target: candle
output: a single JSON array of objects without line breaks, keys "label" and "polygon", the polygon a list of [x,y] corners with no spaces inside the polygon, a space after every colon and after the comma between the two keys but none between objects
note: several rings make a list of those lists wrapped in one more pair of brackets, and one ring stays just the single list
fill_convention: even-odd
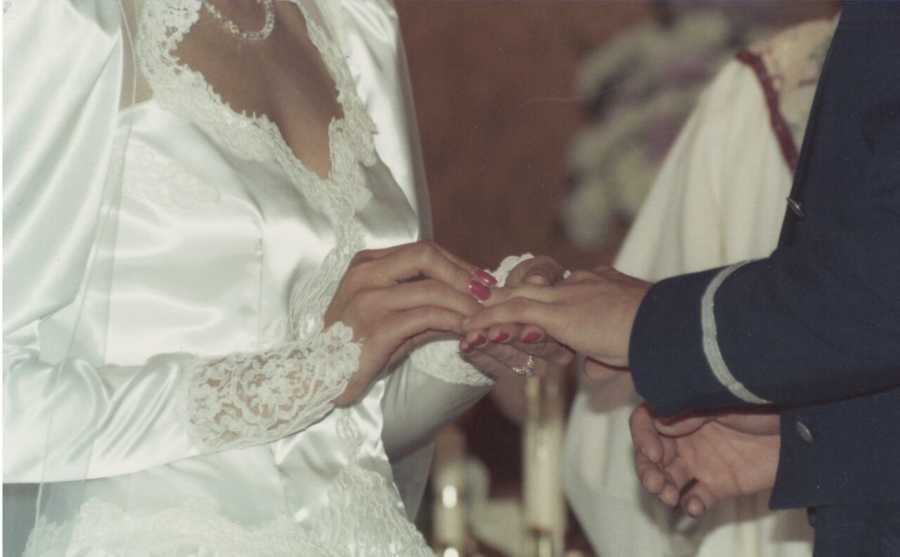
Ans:
[{"label": "candle", "polygon": [[[561,458],[563,447],[564,424],[562,386],[559,377],[535,377],[526,379],[527,415],[524,434],[524,491],[526,524],[531,534],[535,554],[546,554],[561,555],[566,527],[565,505],[561,477]],[[548,545],[553,547],[548,553]]]},{"label": "candle", "polygon": [[433,518],[434,546],[442,550],[441,555],[462,555],[467,533],[464,500],[465,478],[465,437],[455,426],[449,426],[439,435],[436,443],[433,486],[434,498]]}]

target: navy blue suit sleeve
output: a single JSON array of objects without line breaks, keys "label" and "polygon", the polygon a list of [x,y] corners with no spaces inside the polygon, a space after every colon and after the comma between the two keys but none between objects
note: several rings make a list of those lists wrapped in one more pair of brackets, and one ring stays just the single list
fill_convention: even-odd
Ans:
[{"label": "navy blue suit sleeve", "polygon": [[[900,3],[871,2],[846,4],[821,81],[795,181],[803,193],[804,219],[794,224],[796,231],[768,258],[745,265],[716,285],[717,270],[674,278],[655,284],[640,308],[631,337],[630,359],[637,391],[662,414],[772,403],[782,407],[809,405],[872,393],[900,385]],[[704,306],[713,319],[703,320]]]}]

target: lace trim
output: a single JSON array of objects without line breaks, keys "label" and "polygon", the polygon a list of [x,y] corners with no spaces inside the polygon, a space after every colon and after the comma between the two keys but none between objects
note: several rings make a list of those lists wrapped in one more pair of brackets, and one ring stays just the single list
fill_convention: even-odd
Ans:
[{"label": "lace trim", "polygon": [[298,189],[319,207],[337,216],[351,214],[366,204],[371,196],[360,176],[359,164],[372,165],[376,160],[374,141],[375,125],[355,91],[355,82],[338,47],[317,24],[303,4],[295,1],[294,5],[303,12],[310,38],[319,51],[323,61],[336,85],[343,118],[334,119],[329,126],[329,146],[332,165],[330,175],[324,179],[306,167],[286,142],[279,128],[267,115],[235,110],[211,85],[202,73],[182,62],[174,52],[198,20],[201,6],[201,0],[155,0],[146,2],[139,21],[136,49],[139,64],[159,103],[165,108],[195,123],[238,157],[259,161],[276,160],[282,166]]},{"label": "lace trim", "polygon": [[222,516],[215,501],[208,499],[190,499],[176,507],[158,511],[126,509],[114,504],[94,499],[84,503],[76,519],[56,524],[40,518],[28,541],[24,557],[55,557],[88,554],[94,556],[165,557],[183,557],[189,555],[224,557],[287,557],[306,556],[331,557],[433,557],[422,536],[406,517],[396,489],[388,479],[376,472],[352,465],[341,471],[327,490],[328,503],[306,523],[295,523],[287,515],[254,527],[241,524]]},{"label": "lace trim", "polygon": [[434,557],[421,534],[408,519],[401,502],[400,496],[394,484],[385,476],[358,466],[350,466],[341,471],[329,491],[330,504],[314,518],[315,531],[324,533],[322,544],[328,547],[346,547],[347,554],[356,557]]},{"label": "lace trim", "polygon": [[55,557],[86,554],[91,556],[168,557],[182,557],[186,555],[225,557],[245,557],[251,555],[274,557],[293,557],[299,555],[314,555],[326,557],[342,557],[337,551],[316,541],[303,528],[284,517],[254,528],[247,527],[218,514],[215,501],[195,499],[190,500],[178,507],[153,512],[125,509],[113,504],[94,499],[83,504],[77,519],[59,524],[49,523],[42,517],[30,536],[23,557]]},{"label": "lace trim", "polygon": [[503,259],[497,269],[493,273],[498,282],[498,286],[502,287],[505,286],[509,275],[517,266],[523,262],[534,258],[534,255],[530,253],[526,253],[518,256],[512,255]]},{"label": "lace trim", "polygon": [[353,331],[341,323],[337,323],[326,331],[305,341],[290,343],[260,354],[236,354],[213,360],[199,360],[190,371],[191,382],[188,395],[190,420],[193,433],[204,446],[221,449],[253,443],[273,441],[305,428],[320,419],[333,409],[332,401],[342,393],[358,368],[361,348],[353,339]]},{"label": "lace trim", "polygon": [[448,383],[476,386],[492,386],[495,381],[461,358],[459,353],[457,340],[438,340],[417,348],[410,356],[412,364],[415,368],[433,377]]}]

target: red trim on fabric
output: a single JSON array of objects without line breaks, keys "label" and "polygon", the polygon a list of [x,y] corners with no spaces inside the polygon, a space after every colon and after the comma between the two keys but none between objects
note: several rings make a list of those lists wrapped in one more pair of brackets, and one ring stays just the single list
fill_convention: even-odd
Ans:
[{"label": "red trim on fabric", "polygon": [[774,85],[771,77],[762,58],[753,52],[744,50],[736,55],[737,59],[751,68],[759,80],[763,90],[770,116],[770,123],[788,167],[792,172],[796,169],[799,153],[789,127],[780,110],[779,94]]}]

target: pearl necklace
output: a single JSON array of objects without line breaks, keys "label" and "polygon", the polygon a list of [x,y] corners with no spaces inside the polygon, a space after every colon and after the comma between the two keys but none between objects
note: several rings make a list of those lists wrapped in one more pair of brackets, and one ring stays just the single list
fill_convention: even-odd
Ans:
[{"label": "pearl necklace", "polygon": [[265,14],[265,22],[262,28],[256,31],[243,31],[238,27],[236,23],[222,14],[220,10],[208,0],[202,0],[202,4],[212,17],[220,22],[220,23],[229,33],[242,40],[251,41],[265,40],[270,36],[274,28],[275,22],[274,0],[256,0],[258,4],[263,6]]}]

